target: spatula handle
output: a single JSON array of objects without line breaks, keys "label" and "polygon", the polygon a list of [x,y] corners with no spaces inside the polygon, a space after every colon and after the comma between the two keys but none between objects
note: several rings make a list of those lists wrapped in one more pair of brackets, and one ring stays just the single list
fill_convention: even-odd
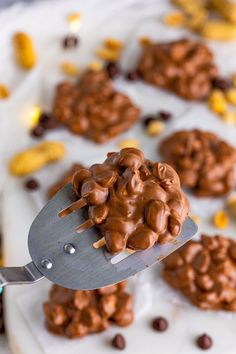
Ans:
[{"label": "spatula handle", "polygon": [[31,262],[24,266],[18,267],[6,267],[0,268],[0,287],[3,287],[7,285],[20,284],[30,284],[38,281],[44,278],[43,274],[37,269],[33,262]]}]

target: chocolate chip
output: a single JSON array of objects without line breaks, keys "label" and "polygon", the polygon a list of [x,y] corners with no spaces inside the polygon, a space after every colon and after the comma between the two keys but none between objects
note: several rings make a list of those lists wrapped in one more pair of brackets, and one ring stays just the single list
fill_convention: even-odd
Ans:
[{"label": "chocolate chip", "polygon": [[25,183],[25,188],[30,191],[37,190],[39,187],[40,186],[38,181],[36,179],[32,178],[30,179],[28,179]]},{"label": "chocolate chip", "polygon": [[140,79],[139,73],[136,71],[131,71],[126,74],[126,79],[130,81],[135,81]]},{"label": "chocolate chip", "polygon": [[202,349],[205,350],[210,349],[212,347],[213,343],[212,338],[206,334],[204,334],[200,336],[196,339],[197,346]]},{"label": "chocolate chip", "polygon": [[45,131],[42,125],[39,124],[33,128],[30,133],[32,137],[37,138],[41,137],[43,136]]},{"label": "chocolate chip", "polygon": [[167,111],[162,111],[158,112],[158,118],[164,121],[167,121],[171,119],[172,117],[172,113],[171,113]]},{"label": "chocolate chip", "polygon": [[74,48],[78,46],[79,40],[77,36],[71,35],[67,35],[69,36],[64,37],[62,44],[63,44],[63,48],[66,49],[70,49]]},{"label": "chocolate chip", "polygon": [[58,127],[58,122],[54,116],[50,113],[43,112],[40,116],[39,121],[39,125],[40,125],[45,129],[49,130],[54,129]]},{"label": "chocolate chip", "polygon": [[213,79],[212,82],[213,87],[219,89],[223,91],[225,91],[231,87],[232,85],[232,83],[230,79],[222,77],[217,77]]},{"label": "chocolate chip", "polygon": [[105,68],[109,77],[109,78],[113,79],[115,77],[119,74],[120,74],[120,68],[118,64],[119,63],[113,62],[109,62],[107,63]]},{"label": "chocolate chip", "polygon": [[117,336],[116,334],[112,340],[112,346],[117,349],[122,350],[124,350],[126,346],[126,341],[123,335],[121,334],[117,334]]},{"label": "chocolate chip", "polygon": [[157,120],[157,118],[153,115],[148,115],[143,118],[143,123],[144,127],[146,127],[152,122]]},{"label": "chocolate chip", "polygon": [[156,317],[152,322],[152,326],[155,331],[162,332],[166,331],[168,328],[168,321],[163,317]]}]

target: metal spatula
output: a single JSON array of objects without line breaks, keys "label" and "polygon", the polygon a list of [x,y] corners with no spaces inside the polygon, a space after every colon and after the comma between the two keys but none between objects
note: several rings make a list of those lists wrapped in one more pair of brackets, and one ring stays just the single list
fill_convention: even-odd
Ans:
[{"label": "metal spatula", "polygon": [[97,249],[92,245],[99,239],[98,230],[94,227],[79,234],[76,231],[79,225],[86,221],[86,215],[84,215],[83,209],[71,213],[63,218],[59,217],[58,213],[75,201],[75,195],[71,184],[69,184],[58,192],[41,211],[35,219],[30,228],[28,239],[28,249],[33,262],[21,267],[10,267],[0,268],[0,286],[15,284],[20,284],[33,283],[45,277],[51,281],[64,287],[74,289],[89,290],[104,287],[121,281],[132,276],[153,264],[160,261],[192,238],[197,231],[197,226],[189,217],[183,226],[181,235],[176,238],[174,242],[163,245],[155,244],[150,250],[135,252],[119,262],[113,264],[112,260],[115,255],[108,253],[105,246]]}]

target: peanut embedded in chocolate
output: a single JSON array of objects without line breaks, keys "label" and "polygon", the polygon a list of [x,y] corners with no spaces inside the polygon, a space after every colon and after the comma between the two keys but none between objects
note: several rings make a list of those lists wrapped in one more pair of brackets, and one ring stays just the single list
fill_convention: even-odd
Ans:
[{"label": "peanut embedded in chocolate", "polygon": [[180,187],[179,177],[176,173],[169,165],[160,163],[154,163],[144,158],[144,154],[140,150],[132,148],[126,148],[119,152],[109,153],[107,158],[104,163],[92,165],[89,169],[82,169],[78,170],[74,177],[73,182],[74,189],[78,197],[84,200],[87,204],[90,223],[96,225],[100,230],[101,234],[105,239],[108,250],[113,253],[121,251],[127,247],[136,250],[142,250],[150,248],[157,242],[161,243],[170,241],[180,234],[182,225],[185,220],[189,210],[189,205],[186,197]]}]

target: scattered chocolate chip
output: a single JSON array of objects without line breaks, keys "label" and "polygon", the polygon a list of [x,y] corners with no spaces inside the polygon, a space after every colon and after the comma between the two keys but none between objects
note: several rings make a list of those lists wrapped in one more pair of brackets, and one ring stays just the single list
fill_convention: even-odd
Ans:
[{"label": "scattered chocolate chip", "polygon": [[70,49],[74,48],[78,46],[79,40],[77,36],[72,35],[68,35],[64,37],[63,42],[63,48],[66,49]]},{"label": "scattered chocolate chip", "polygon": [[58,127],[58,122],[54,116],[50,113],[43,112],[40,116],[39,121],[39,125],[40,125],[45,129],[49,130],[54,129]]},{"label": "scattered chocolate chip", "polygon": [[45,131],[42,125],[39,124],[33,128],[30,133],[32,137],[38,138],[43,136]]},{"label": "scattered chocolate chip", "polygon": [[168,328],[168,322],[165,318],[161,317],[156,317],[152,322],[152,326],[155,331],[162,332],[166,331]]},{"label": "scattered chocolate chip", "polygon": [[28,179],[25,183],[25,188],[30,191],[33,191],[38,189],[39,187],[39,183],[36,179],[32,178],[30,179]]},{"label": "scattered chocolate chip", "polygon": [[222,77],[217,77],[213,79],[212,82],[213,87],[219,89],[223,91],[225,91],[231,87],[232,85],[232,83],[230,79]]},{"label": "scattered chocolate chip", "polygon": [[167,111],[161,111],[157,113],[159,114],[158,115],[157,117],[162,120],[165,121],[167,121],[171,119],[172,117],[172,113],[171,113]]},{"label": "scattered chocolate chip", "polygon": [[105,68],[108,74],[109,78],[113,79],[115,77],[119,74],[120,74],[120,68],[118,64],[119,63],[113,62],[109,62],[107,63]]},{"label": "scattered chocolate chip", "polygon": [[123,335],[119,334],[117,334],[117,336],[116,334],[112,340],[112,345],[113,347],[118,349],[120,350],[124,350],[126,346],[126,341]]},{"label": "scattered chocolate chip", "polygon": [[213,343],[212,338],[206,334],[202,334],[204,335],[199,336],[196,341],[198,347],[204,350],[210,349],[212,347]]},{"label": "scattered chocolate chip", "polygon": [[130,81],[135,81],[140,79],[139,73],[136,71],[131,71],[126,74],[126,79]]},{"label": "scattered chocolate chip", "polygon": [[143,123],[144,127],[146,127],[152,122],[157,120],[157,118],[153,115],[148,115],[147,117],[146,115],[143,119]]}]

